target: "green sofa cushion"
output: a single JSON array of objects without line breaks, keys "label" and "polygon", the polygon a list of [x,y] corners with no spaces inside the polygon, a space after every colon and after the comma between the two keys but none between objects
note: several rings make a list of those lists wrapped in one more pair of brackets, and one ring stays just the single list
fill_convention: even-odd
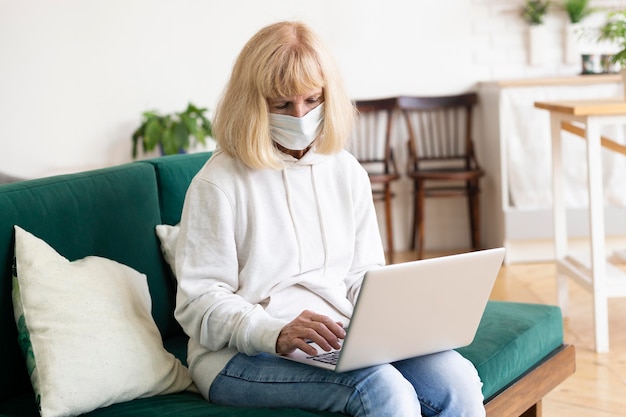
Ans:
[{"label": "green sofa cushion", "polygon": [[85,415],[91,417],[107,417],[130,416],[144,417],[148,416],[169,417],[222,417],[227,416],[248,417],[292,417],[336,416],[340,414],[318,412],[295,409],[267,409],[239,408],[219,406],[207,403],[199,394],[180,393],[136,400],[129,402],[117,404],[106,408],[99,409]]},{"label": "green sofa cushion", "polygon": [[187,351],[188,337],[183,334],[163,340],[164,348],[171,353],[177,358],[186,366],[188,366],[187,359]]},{"label": "green sofa cushion", "polygon": [[[122,416],[137,417],[223,417],[229,416],[236,417],[291,417],[340,416],[339,414],[291,409],[260,409],[223,407],[207,403],[199,394],[184,392],[182,393],[172,394],[134,400],[129,402],[119,403],[84,414],[85,417],[118,417]],[[15,398],[5,403],[0,404],[0,417],[39,417],[39,413],[30,393]]]},{"label": "green sofa cushion", "polygon": [[[241,417],[245,416],[256,417],[312,417],[316,416],[339,417],[336,413],[319,412],[291,409],[260,409],[227,407],[210,404],[198,394],[187,392],[178,393],[133,400],[129,402],[125,402],[98,409],[83,415],[91,417],[120,417],[124,416],[133,417],[218,417]],[[18,396],[0,404],[0,417],[40,417],[32,392]]]},{"label": "green sofa cushion", "polygon": [[483,389],[484,396],[487,400],[497,393],[504,387],[522,375],[535,364],[554,350],[563,344],[563,325],[561,310],[555,306],[506,302],[490,301],[487,306],[476,335],[475,340],[471,345],[457,350],[474,364],[484,382]]},{"label": "green sofa cushion", "polygon": [[211,151],[201,153],[174,155],[161,157],[143,161],[152,165],[156,173],[159,190],[161,217],[164,224],[174,225],[179,223],[185,196],[188,187],[192,179],[208,159],[211,155]]}]

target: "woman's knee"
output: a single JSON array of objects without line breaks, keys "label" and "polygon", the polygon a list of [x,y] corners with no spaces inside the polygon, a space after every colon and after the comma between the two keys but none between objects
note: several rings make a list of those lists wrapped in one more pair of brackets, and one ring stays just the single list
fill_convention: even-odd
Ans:
[{"label": "woman's knee", "polygon": [[474,365],[455,351],[448,351],[440,353],[412,359],[394,364],[409,382],[413,385],[422,405],[422,412],[426,415],[455,416],[469,416],[473,417],[484,416],[485,412],[483,407],[482,384]]},{"label": "woman's knee", "polygon": [[355,385],[353,394],[348,403],[348,414],[356,416],[370,416],[374,417],[385,416],[420,416],[420,404],[413,386],[393,366],[384,365],[366,369],[360,372],[359,382]]}]

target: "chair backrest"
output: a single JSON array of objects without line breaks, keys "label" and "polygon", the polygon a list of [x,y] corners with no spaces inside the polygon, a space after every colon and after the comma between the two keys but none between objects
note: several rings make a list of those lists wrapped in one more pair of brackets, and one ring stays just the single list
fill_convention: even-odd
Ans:
[{"label": "chair backrest", "polygon": [[350,142],[350,151],[371,175],[397,173],[393,154],[391,139],[392,123],[396,107],[396,98],[385,98],[381,99],[356,101],[355,104],[358,111],[358,115]]},{"label": "chair backrest", "polygon": [[418,170],[420,163],[437,163],[450,162],[457,163],[468,169],[478,166],[475,159],[472,137],[472,111],[477,102],[476,92],[458,95],[431,97],[403,96],[397,98],[398,106],[403,114],[408,133],[409,161],[410,167]]}]

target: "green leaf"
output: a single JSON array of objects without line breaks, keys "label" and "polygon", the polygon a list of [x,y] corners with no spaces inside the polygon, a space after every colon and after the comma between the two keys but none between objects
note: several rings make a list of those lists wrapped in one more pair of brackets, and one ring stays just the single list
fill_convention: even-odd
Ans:
[{"label": "green leaf", "polygon": [[203,118],[202,125],[203,130],[206,132],[207,136],[212,136],[213,134],[212,129],[212,125],[211,121],[205,118]]},{"label": "green leaf", "polygon": [[166,155],[176,154],[178,152],[178,148],[174,134],[170,128],[166,128],[162,134],[162,141],[163,153]]},{"label": "green leaf", "polygon": [[144,150],[147,152],[152,151],[163,139],[163,134],[162,130],[161,121],[157,118],[152,118],[147,121],[145,128],[144,136]]},{"label": "green leaf", "polygon": [[198,131],[199,128],[197,122],[193,117],[188,114],[184,113],[183,112],[180,116],[182,121],[191,135],[196,135]]},{"label": "green leaf", "polygon": [[188,127],[182,122],[178,122],[173,127],[173,132],[176,142],[177,148],[174,153],[178,153],[182,149],[188,149],[190,145],[190,141],[189,137],[190,133]]},{"label": "green leaf", "polygon": [[626,50],[622,50],[613,56],[612,61],[615,63],[622,63],[626,62]]},{"label": "green leaf", "polygon": [[144,134],[145,124],[143,124],[133,132],[132,137],[132,155],[133,159],[137,157],[137,149],[139,142],[139,141],[143,136]]}]

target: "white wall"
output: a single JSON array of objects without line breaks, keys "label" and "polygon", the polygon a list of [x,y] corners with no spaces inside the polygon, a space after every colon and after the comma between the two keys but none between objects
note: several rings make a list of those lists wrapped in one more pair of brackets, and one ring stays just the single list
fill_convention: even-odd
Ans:
[{"label": "white wall", "polygon": [[[521,0],[323,0],[309,1],[277,0],[55,0],[0,0],[0,170],[15,176],[34,177],[122,163],[131,161],[130,136],[140,120],[141,111],[152,109],[168,112],[182,109],[188,101],[214,109],[235,57],[248,38],[264,25],[283,19],[299,19],[312,25],[328,43],[343,72],[350,94],[355,98],[369,98],[402,94],[438,95],[473,89],[477,81],[578,73],[581,66],[563,64],[561,32],[566,15],[554,10],[546,21],[551,34],[547,43],[548,59],[543,66],[529,67],[526,52],[526,25],[517,15]],[[428,203],[427,246],[435,248],[467,247],[465,204],[461,200],[455,208]],[[406,225],[409,219],[407,181],[398,186],[396,238],[398,248],[406,246]],[[595,2],[623,5],[624,1]],[[586,49],[599,48],[592,43]]]}]

